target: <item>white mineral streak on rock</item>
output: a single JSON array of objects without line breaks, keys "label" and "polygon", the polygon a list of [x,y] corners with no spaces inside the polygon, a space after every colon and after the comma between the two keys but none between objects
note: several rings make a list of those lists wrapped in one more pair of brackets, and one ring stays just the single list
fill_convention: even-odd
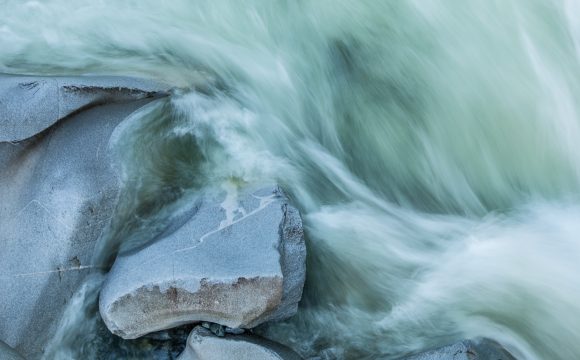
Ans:
[{"label": "white mineral streak on rock", "polygon": [[[139,80],[114,78],[80,77],[75,78],[15,77],[1,75],[0,80],[0,212],[0,251],[2,257],[0,264],[0,339],[30,359],[38,358],[71,296],[85,277],[96,265],[91,262],[93,247],[109,221],[116,202],[119,186],[117,175],[110,165],[110,160],[106,151],[112,131],[129,115],[150,101],[144,94],[154,90],[153,83],[147,82],[147,88],[138,90]],[[35,138],[13,143],[2,141],[15,141],[34,135],[50,126],[54,127]],[[56,121],[65,116],[70,117],[55,125]],[[164,90],[166,86],[158,86],[156,90]],[[129,89],[129,82],[136,86]]]},{"label": "white mineral streak on rock", "polygon": [[[118,257],[101,291],[100,302],[101,316],[112,332],[125,338],[135,338],[147,333],[197,321],[208,321],[236,328],[250,328],[266,321],[282,319],[294,315],[301,296],[305,275],[305,247],[300,216],[277,186],[268,186],[255,191],[250,189],[236,190],[229,188],[225,191],[207,190],[203,192],[201,204],[191,219],[180,228],[137,252]],[[234,219],[235,209],[246,214]]]}]

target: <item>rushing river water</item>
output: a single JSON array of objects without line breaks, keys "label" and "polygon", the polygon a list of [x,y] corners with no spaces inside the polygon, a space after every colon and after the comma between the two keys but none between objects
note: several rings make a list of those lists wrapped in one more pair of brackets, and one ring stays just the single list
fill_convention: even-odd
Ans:
[{"label": "rushing river water", "polygon": [[[485,336],[497,340],[522,359],[576,359],[580,353],[580,3],[576,0],[328,0],[262,1],[56,0],[42,1],[0,0],[0,72],[39,74],[121,74],[154,78],[180,88],[170,98],[156,101],[134,116],[118,135],[113,147],[123,168],[124,188],[114,224],[98,256],[105,259],[140,241],[204,183],[277,179],[288,191],[303,214],[309,250],[307,283],[299,314],[288,321],[261,329],[262,334],[292,347],[306,357],[357,359],[391,358],[468,337]],[[52,345],[63,358],[92,353],[89,333],[96,332],[94,300],[101,280],[92,277],[77,294]]]}]

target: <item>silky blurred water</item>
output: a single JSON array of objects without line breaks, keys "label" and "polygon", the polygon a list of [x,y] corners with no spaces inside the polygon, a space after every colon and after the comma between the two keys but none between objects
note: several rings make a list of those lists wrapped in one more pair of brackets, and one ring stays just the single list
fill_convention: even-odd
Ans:
[{"label": "silky blurred water", "polygon": [[[109,260],[120,249],[135,247],[205,184],[227,181],[239,183],[271,179],[283,184],[304,216],[309,254],[307,283],[299,314],[288,321],[262,328],[260,332],[297,350],[304,356],[327,359],[389,359],[468,337],[483,336],[495,339],[521,359],[575,359],[580,352],[580,282],[576,279],[580,268],[580,0],[455,0],[353,1],[342,0],[278,1],[160,1],[66,0],[28,1],[0,0],[0,72],[39,74],[121,74],[153,78],[181,88],[169,98],[152,103],[117,131],[112,147],[121,167],[125,186],[113,225],[96,257]],[[90,311],[83,322],[71,309],[51,347],[62,358],[80,356],[78,340],[96,331]],[[88,303],[100,281],[91,279],[77,295]],[[82,359],[92,351],[84,345]]]}]

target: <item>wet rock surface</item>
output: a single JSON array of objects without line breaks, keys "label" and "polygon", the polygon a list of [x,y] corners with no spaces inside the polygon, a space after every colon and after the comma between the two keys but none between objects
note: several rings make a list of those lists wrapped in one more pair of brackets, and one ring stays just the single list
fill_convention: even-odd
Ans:
[{"label": "wet rock surface", "polygon": [[263,322],[284,319],[294,314],[301,296],[305,275],[305,249],[301,219],[297,210],[288,204],[288,200],[276,185],[258,188],[211,190],[203,191],[192,206],[183,225],[177,228],[171,227],[153,243],[141,249],[118,256],[101,291],[100,300],[101,316],[111,331],[124,338],[135,338],[151,332],[174,327],[187,323],[205,321],[223,325],[232,328],[251,328]]},{"label": "wet rock surface", "polygon": [[[118,196],[119,184],[117,174],[112,168],[107,149],[112,132],[128,115],[151,101],[151,98],[128,102],[123,102],[95,106],[68,117],[46,131],[20,143],[0,142],[0,251],[3,255],[0,264],[0,339],[30,359],[39,358],[63,309],[82,280],[96,265],[91,263],[92,251],[98,238],[108,224]],[[45,97],[47,102],[37,103],[18,97],[23,95],[17,91],[12,94],[11,101],[26,107],[23,111],[43,117],[42,112],[52,112],[58,116],[57,102],[48,91]],[[6,122],[19,120],[18,116],[8,118],[5,106],[1,119],[2,135],[14,140],[22,136],[6,136]],[[119,86],[104,79],[92,81],[94,85]],[[0,83],[6,90],[13,81],[1,76]],[[3,91],[1,100],[4,106],[9,93]],[[26,137],[40,128],[29,128]],[[26,119],[36,121],[32,115]]]},{"label": "wet rock surface", "polygon": [[178,360],[228,360],[232,359],[243,360],[298,360],[303,359],[290,349],[286,347],[259,337],[247,334],[239,335],[226,335],[223,337],[217,337],[208,330],[202,327],[196,327],[191,333],[188,338],[186,349],[178,358]]},{"label": "wet rock surface", "polygon": [[497,342],[488,339],[480,338],[481,339],[465,340],[453,344],[401,359],[402,360],[515,360],[515,357],[513,356]]},{"label": "wet rock surface", "polygon": [[0,341],[0,359],[5,360],[24,360],[24,358],[12,348],[6,344],[4,342]]},{"label": "wet rock surface", "polygon": [[93,106],[116,102],[128,102],[158,96],[169,89],[168,86],[147,80],[127,77],[109,76],[59,77],[21,76],[0,74],[0,142],[10,142],[21,141],[31,137],[43,131],[62,119],[76,112]]},{"label": "wet rock surface", "polygon": [[188,336],[195,326],[186,326],[154,333],[148,335],[137,339],[128,340],[120,338],[111,334],[106,327],[102,323],[102,327],[98,330],[102,332],[99,336],[100,341],[91,348],[88,349],[81,359],[114,360],[137,359],[164,360],[174,360],[185,350]]}]

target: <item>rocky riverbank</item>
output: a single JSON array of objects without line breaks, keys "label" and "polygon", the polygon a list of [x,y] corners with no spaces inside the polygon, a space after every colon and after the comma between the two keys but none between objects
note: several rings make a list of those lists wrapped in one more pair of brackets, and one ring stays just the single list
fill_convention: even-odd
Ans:
[{"label": "rocky riverbank", "polygon": [[[301,216],[278,185],[226,183],[198,189],[185,206],[150,240],[128,248],[121,247],[110,270],[103,254],[95,254],[96,250],[110,248],[103,242],[118,200],[122,179],[109,152],[111,139],[132,113],[169,94],[170,89],[165,85],[139,79],[110,77],[32,77],[0,76],[0,195],[3,200],[0,209],[0,252],[4,254],[0,267],[2,282],[0,289],[0,353],[6,359],[19,359],[21,355],[29,359],[46,358],[45,348],[75,293],[89,273],[107,273],[99,298],[100,315],[112,333],[126,339],[144,338],[157,343],[183,341],[184,350],[178,359],[301,359],[293,350],[252,334],[251,329],[261,324],[287,319],[296,313],[304,286],[306,269],[306,247]],[[459,359],[457,353],[467,359],[511,359],[510,355],[491,341],[465,341],[407,359]],[[185,324],[204,324],[193,328],[187,339],[168,335]],[[170,359],[175,351],[173,347],[165,352]],[[152,350],[151,357],[163,357]]]}]

